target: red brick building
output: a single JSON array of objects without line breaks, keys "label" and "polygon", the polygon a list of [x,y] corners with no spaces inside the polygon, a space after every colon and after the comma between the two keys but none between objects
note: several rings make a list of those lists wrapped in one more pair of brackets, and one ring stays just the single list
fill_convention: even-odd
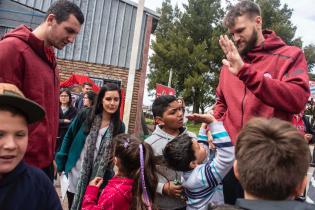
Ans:
[{"label": "red brick building", "polygon": [[[66,47],[61,51],[57,51],[56,53],[60,70],[60,80],[64,81],[73,74],[86,75],[90,77],[100,85],[109,81],[115,81],[125,88],[127,87],[128,73],[137,7],[136,3],[126,0],[71,0],[81,7],[85,17],[85,22],[81,29],[80,33],[73,44]],[[132,100],[132,106],[130,114],[129,132],[139,134],[141,123],[140,123],[142,107],[144,88],[151,34],[156,27],[158,20],[158,14],[151,10],[145,8],[142,23],[141,34],[137,64],[137,68]],[[55,0],[46,1],[40,0],[0,0],[0,36],[9,30],[21,24],[24,24],[34,28],[41,23],[48,8]]]}]

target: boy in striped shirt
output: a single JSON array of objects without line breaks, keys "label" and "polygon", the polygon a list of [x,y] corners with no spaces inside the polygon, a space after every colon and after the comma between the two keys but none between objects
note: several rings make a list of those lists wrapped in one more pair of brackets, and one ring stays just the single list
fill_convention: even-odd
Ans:
[{"label": "boy in striped shirt", "polygon": [[[199,209],[200,210],[207,209],[209,204],[220,204],[224,202],[221,183],[224,177],[232,167],[234,159],[234,147],[231,142],[231,140],[222,123],[215,120],[214,116],[207,114],[193,114],[186,117],[190,120],[204,122],[199,132],[198,139],[194,139],[187,135],[177,137],[167,144],[163,152],[166,163],[175,170],[179,171],[183,171],[182,185],[185,189],[185,195],[187,198],[187,210]],[[204,145],[208,143],[208,131],[210,131],[212,135],[212,143],[216,148],[216,154],[213,159],[209,158],[209,147]]]}]

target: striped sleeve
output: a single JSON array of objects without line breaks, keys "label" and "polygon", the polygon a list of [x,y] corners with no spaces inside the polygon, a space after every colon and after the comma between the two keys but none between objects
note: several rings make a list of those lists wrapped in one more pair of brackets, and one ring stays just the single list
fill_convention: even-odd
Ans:
[{"label": "striped sleeve", "polygon": [[209,128],[212,134],[213,139],[213,143],[216,147],[216,155],[212,162],[205,165],[211,164],[210,165],[210,167],[206,167],[207,169],[214,173],[218,180],[216,180],[220,183],[224,177],[232,167],[234,159],[234,147],[228,134],[224,127],[222,122],[216,122],[209,124]]}]

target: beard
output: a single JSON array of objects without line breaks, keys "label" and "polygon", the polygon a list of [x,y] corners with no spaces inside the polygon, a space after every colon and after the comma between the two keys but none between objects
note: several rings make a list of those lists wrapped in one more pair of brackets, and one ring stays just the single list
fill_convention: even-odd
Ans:
[{"label": "beard", "polygon": [[246,54],[253,49],[256,45],[258,39],[258,35],[257,31],[253,28],[253,31],[248,41],[247,40],[243,49],[239,49],[238,47],[238,50],[240,54],[240,55],[244,55]]}]

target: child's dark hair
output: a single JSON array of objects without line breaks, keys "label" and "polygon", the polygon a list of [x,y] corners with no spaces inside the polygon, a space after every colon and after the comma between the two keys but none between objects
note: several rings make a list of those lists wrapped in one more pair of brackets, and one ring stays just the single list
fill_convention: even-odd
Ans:
[{"label": "child's dark hair", "polygon": [[26,115],[23,111],[15,107],[6,105],[0,105],[0,111],[6,111],[11,113],[13,117],[14,116],[20,116],[24,117],[27,122],[29,122],[29,120]]},{"label": "child's dark hair", "polygon": [[[113,140],[114,144],[114,156],[120,160],[120,166],[119,170],[126,176],[135,180],[132,189],[132,202],[129,210],[147,210],[150,203],[152,209],[156,209],[153,206],[158,180],[156,172],[156,164],[154,158],[154,154],[152,149],[150,145],[128,134],[121,134],[116,136]],[[141,150],[143,153],[143,173],[145,182],[146,192],[148,193],[143,192],[141,173],[141,166],[140,159]],[[147,194],[149,201],[145,202],[146,194]]]},{"label": "child's dark hair", "polygon": [[174,96],[170,95],[163,95],[155,99],[152,105],[152,111],[154,118],[158,116],[161,117],[163,116],[163,114],[171,102],[175,101],[178,99]]},{"label": "child's dark hair", "polygon": [[237,161],[237,169],[239,176],[239,180],[244,190],[260,199],[273,200],[283,200],[287,199],[294,194],[296,188],[305,178],[310,160],[310,152],[307,144],[303,137],[291,123],[274,118],[272,119],[254,118],[242,129],[238,137],[235,149],[235,157]]},{"label": "child's dark hair", "polygon": [[188,171],[192,170],[190,167],[190,162],[195,160],[196,159],[192,146],[192,139],[189,135],[185,134],[176,137],[166,145],[163,151],[163,155],[166,162],[169,167],[175,170],[180,171]]}]

